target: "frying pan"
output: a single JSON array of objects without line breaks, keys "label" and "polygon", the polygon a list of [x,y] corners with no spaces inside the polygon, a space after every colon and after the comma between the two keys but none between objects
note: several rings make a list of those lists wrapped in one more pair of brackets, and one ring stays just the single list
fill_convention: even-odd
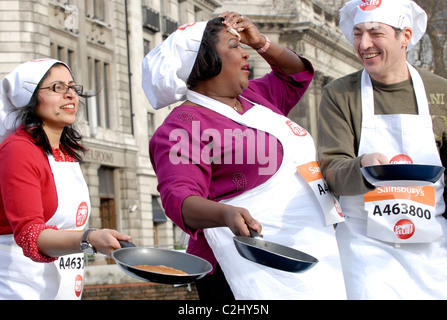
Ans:
[{"label": "frying pan", "polygon": [[382,165],[376,165],[361,168],[361,171],[366,180],[373,185],[378,187],[383,186],[405,186],[409,187],[414,186],[421,186],[430,185],[436,182],[444,172],[444,168],[440,166],[417,164],[386,164]]},{"label": "frying pan", "polygon": [[313,267],[319,260],[305,253],[286,246],[263,240],[261,236],[254,230],[250,230],[252,237],[238,236],[232,237],[237,250],[241,256],[247,259],[260,264],[273,268],[289,272],[298,273],[306,271]]},{"label": "frying pan", "polygon": [[[212,266],[208,261],[193,255],[177,251],[147,247],[136,247],[132,242],[126,241],[119,241],[123,248],[113,251],[112,256],[123,271],[129,275],[138,279],[157,283],[170,284],[186,284],[194,282],[203,277],[208,273],[212,271]],[[166,274],[140,269],[133,266],[136,265],[161,265],[181,270],[187,273],[186,275],[176,274]]]}]

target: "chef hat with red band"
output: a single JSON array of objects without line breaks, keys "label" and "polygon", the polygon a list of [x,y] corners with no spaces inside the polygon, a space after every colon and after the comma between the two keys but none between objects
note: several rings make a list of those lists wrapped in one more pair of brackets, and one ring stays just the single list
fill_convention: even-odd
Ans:
[{"label": "chef hat with red band", "polygon": [[142,68],[142,87],[149,101],[154,109],[159,109],[182,100],[186,100],[187,81],[196,60],[207,21],[182,25],[161,44],[149,52],[143,61]]},{"label": "chef hat with red band", "polygon": [[24,107],[29,103],[34,92],[38,84],[53,65],[57,63],[61,63],[67,67],[71,71],[69,67],[63,62],[53,59],[48,59],[39,59],[26,62],[18,66],[1,81],[0,86],[0,143],[9,135],[15,131],[17,127],[21,124],[20,121],[16,121],[16,117],[19,110]]},{"label": "chef hat with red band", "polygon": [[416,45],[425,33],[427,24],[427,16],[424,10],[417,5],[414,1],[408,0],[354,0],[347,3],[340,11],[340,20],[339,24],[342,31],[350,43],[354,44],[353,30],[354,26],[361,23],[370,22],[374,22],[383,23],[399,29],[403,29],[407,27],[412,28],[412,38],[411,43],[407,46],[407,51]]}]

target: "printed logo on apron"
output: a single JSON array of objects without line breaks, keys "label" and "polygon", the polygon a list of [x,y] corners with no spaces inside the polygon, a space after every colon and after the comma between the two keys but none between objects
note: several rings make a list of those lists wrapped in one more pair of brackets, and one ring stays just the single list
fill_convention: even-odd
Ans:
[{"label": "printed logo on apron", "polygon": [[415,227],[411,220],[405,219],[403,219],[398,221],[394,227],[394,232],[398,238],[405,240],[408,239],[414,235]]},{"label": "printed logo on apron", "polygon": [[400,154],[395,156],[390,160],[390,164],[413,164],[413,160],[407,155],[403,154]]},{"label": "printed logo on apron", "polygon": [[77,275],[75,279],[75,286],[74,286],[76,298],[77,297],[79,298],[81,296],[83,288],[83,277],[81,275]]},{"label": "printed logo on apron", "polygon": [[77,211],[76,218],[76,227],[80,227],[84,226],[86,222],[89,215],[89,212],[87,203],[84,200],[79,206]]},{"label": "printed logo on apron", "polygon": [[286,123],[291,129],[293,133],[297,136],[302,136],[300,137],[306,136],[308,132],[303,128],[294,122],[290,120],[287,120]]}]

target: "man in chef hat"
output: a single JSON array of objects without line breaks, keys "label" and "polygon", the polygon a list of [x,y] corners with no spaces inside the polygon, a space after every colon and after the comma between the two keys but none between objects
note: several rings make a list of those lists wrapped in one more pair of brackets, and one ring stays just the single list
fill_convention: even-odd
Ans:
[{"label": "man in chef hat", "polygon": [[445,166],[440,159],[439,151],[445,149],[446,141],[441,138],[447,135],[445,104],[447,93],[447,80],[426,71],[414,68],[406,60],[406,53],[425,35],[427,15],[415,2],[408,0],[355,0],[347,3],[340,11],[340,27],[362,61],[364,69],[336,80],[325,86],[320,106],[318,144],[321,170],[331,189],[339,198],[346,221],[337,227],[337,237],[346,285],[348,299],[447,299],[447,273],[447,222],[442,215],[445,211],[444,194],[444,175],[436,183],[423,186],[405,181],[405,188],[400,187],[396,181],[387,181],[387,188],[369,183],[362,174],[361,168],[374,165],[397,164],[417,164]]}]

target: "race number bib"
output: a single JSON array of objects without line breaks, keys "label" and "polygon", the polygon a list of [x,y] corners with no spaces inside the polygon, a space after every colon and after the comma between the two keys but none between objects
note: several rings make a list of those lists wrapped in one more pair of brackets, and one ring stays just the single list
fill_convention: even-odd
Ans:
[{"label": "race number bib", "polygon": [[344,221],[342,211],[337,199],[330,193],[325,183],[321,174],[321,170],[317,161],[313,161],[299,166],[298,165],[297,170],[300,174],[307,182],[311,188],[315,195],[324,213],[325,217],[326,225],[332,225]]},{"label": "race number bib", "polygon": [[425,243],[434,241],[442,236],[442,229],[435,217],[435,187],[431,186],[426,186],[422,187],[380,187],[375,190],[364,195],[365,205],[365,209],[368,213],[367,234],[369,237],[388,242],[395,243]]}]

